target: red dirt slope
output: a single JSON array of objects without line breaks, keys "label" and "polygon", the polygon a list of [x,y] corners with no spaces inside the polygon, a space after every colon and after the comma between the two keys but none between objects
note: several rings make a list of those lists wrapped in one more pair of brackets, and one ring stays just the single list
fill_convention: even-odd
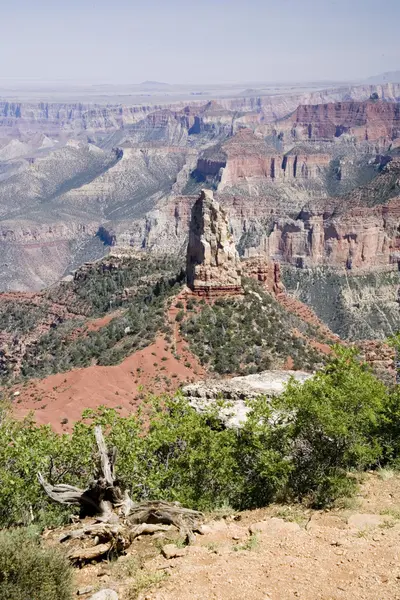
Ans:
[{"label": "red dirt slope", "polygon": [[69,431],[73,423],[81,417],[82,411],[86,408],[95,408],[101,405],[115,408],[120,406],[122,414],[132,412],[149,393],[160,394],[166,392],[173,393],[184,383],[204,378],[205,372],[194,355],[190,352],[186,343],[179,335],[179,329],[175,323],[175,316],[178,310],[175,305],[180,298],[178,295],[168,312],[168,318],[174,331],[173,341],[169,345],[161,335],[154,343],[146,348],[131,355],[118,365],[112,366],[93,366],[53,375],[41,380],[32,380],[27,386],[17,386],[14,391],[20,392],[14,399],[14,414],[21,418],[33,410],[38,424],[51,424],[56,431]]}]

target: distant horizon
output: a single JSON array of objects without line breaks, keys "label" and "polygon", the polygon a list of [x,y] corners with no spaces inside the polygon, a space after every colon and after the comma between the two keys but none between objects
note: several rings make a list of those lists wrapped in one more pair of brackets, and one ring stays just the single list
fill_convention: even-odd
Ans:
[{"label": "distant horizon", "polygon": [[24,85],[33,84],[48,85],[56,84],[61,85],[108,86],[112,87],[125,86],[136,86],[138,87],[148,85],[172,87],[179,86],[183,87],[204,86],[220,87],[233,86],[266,86],[277,85],[281,86],[288,85],[319,84],[362,84],[366,82],[371,78],[384,76],[389,73],[400,73],[400,70],[387,71],[380,73],[376,73],[361,79],[334,79],[330,78],[322,79],[252,80],[238,80],[226,81],[219,83],[205,80],[197,81],[190,81],[186,83],[178,81],[158,81],[149,79],[140,81],[120,80],[122,81],[112,81],[105,79],[75,78],[67,78],[57,77],[51,78],[29,77],[4,77],[0,75],[0,85],[6,83]]},{"label": "distant horizon", "polygon": [[3,80],[44,82],[67,81],[79,86],[80,82],[115,85],[138,85],[146,80],[168,82],[172,85],[234,85],[240,82],[266,82],[273,84],[320,82],[349,82],[362,81],[377,74],[397,70],[400,64],[400,44],[398,36],[398,23],[400,19],[400,0],[386,0],[384,11],[376,0],[307,0],[294,0],[248,0],[245,5],[239,0],[204,0],[200,5],[189,0],[122,0],[112,7],[108,0],[70,0],[67,6],[60,0],[15,0],[11,3],[3,3],[0,25],[0,70]]}]

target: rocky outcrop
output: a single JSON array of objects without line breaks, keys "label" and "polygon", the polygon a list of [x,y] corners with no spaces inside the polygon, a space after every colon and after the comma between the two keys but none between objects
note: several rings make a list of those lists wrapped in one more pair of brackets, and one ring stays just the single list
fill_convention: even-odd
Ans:
[{"label": "rocky outcrop", "polygon": [[195,175],[205,180],[214,177],[218,184],[218,191],[222,192],[228,188],[237,188],[243,184],[247,186],[259,182],[277,182],[281,183],[298,181],[321,180],[330,164],[332,158],[331,154],[312,150],[307,153],[293,149],[287,153],[280,151],[272,143],[267,143],[261,135],[256,135],[249,129],[241,129],[232,137],[222,144],[218,144],[213,148],[208,148],[198,159]]},{"label": "rocky outcrop", "polygon": [[392,203],[392,207],[378,207],[374,209],[357,208],[339,217],[302,213],[297,220],[283,219],[276,222],[268,240],[268,255],[286,263],[299,267],[328,266],[350,270],[361,270],[379,268],[397,268],[399,253],[397,234],[398,217],[396,213],[397,203]]},{"label": "rocky outcrop", "polygon": [[396,352],[394,348],[382,341],[374,340],[365,340],[367,341],[358,342],[357,346],[361,351],[362,356],[364,359],[378,376],[391,384],[395,383],[397,378],[396,359]]},{"label": "rocky outcrop", "polygon": [[191,217],[187,255],[187,283],[191,290],[198,295],[210,296],[241,293],[241,268],[240,261],[232,234],[230,232],[226,213],[215,200],[211,191],[203,190],[200,196],[193,206]]},{"label": "rocky outcrop", "polygon": [[261,283],[269,292],[277,295],[284,291],[284,287],[281,281],[280,269],[280,265],[270,260],[266,257],[257,256],[245,259],[242,262],[243,275],[254,279]]},{"label": "rocky outcrop", "polygon": [[222,380],[208,380],[185,386],[182,391],[196,411],[202,413],[213,408],[220,397],[227,401],[227,406],[219,407],[219,416],[224,424],[228,427],[239,427],[245,421],[250,408],[246,401],[254,399],[260,396],[271,398],[282,393],[290,379],[293,378],[302,384],[313,375],[299,371],[265,371],[261,373]]},{"label": "rocky outcrop", "polygon": [[358,143],[365,142],[379,142],[382,148],[388,148],[392,141],[400,137],[400,104],[381,101],[352,101],[313,105],[300,105],[292,115],[282,122],[277,124],[276,129],[283,136],[294,142],[301,140],[331,142],[343,137]]}]

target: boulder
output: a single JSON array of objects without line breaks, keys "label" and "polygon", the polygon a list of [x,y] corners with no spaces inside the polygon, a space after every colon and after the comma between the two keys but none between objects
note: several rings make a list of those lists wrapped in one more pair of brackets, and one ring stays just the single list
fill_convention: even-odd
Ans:
[{"label": "boulder", "polygon": [[222,380],[210,379],[185,386],[182,390],[183,394],[187,397],[191,406],[198,412],[205,412],[216,405],[216,401],[220,398],[225,398],[226,406],[218,406],[219,417],[226,427],[238,428],[245,422],[250,408],[247,401],[262,396],[269,398],[281,394],[284,390],[291,377],[302,384],[313,375],[301,371],[279,370],[273,370],[251,375]]},{"label": "boulder", "polygon": [[384,519],[380,516],[375,514],[367,514],[357,513],[352,515],[348,519],[348,524],[352,527],[358,530],[363,530],[373,528],[378,526],[383,523]]}]

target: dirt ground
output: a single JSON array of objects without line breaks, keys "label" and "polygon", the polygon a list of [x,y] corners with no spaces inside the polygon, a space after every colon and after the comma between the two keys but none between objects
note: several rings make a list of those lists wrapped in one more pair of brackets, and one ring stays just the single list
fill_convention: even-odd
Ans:
[{"label": "dirt ground", "polygon": [[[172,341],[168,343],[163,335],[158,336],[154,343],[140,351],[135,352],[118,365],[112,366],[92,366],[49,376],[43,379],[32,379],[28,384],[15,386],[13,392],[17,394],[13,399],[13,412],[18,419],[33,411],[37,424],[51,424],[57,432],[67,432],[71,430],[73,423],[80,418],[85,408],[95,408],[101,405],[120,409],[122,415],[130,413],[138,407],[145,396],[150,394],[173,393],[184,384],[204,378],[205,372],[198,360],[190,351],[186,342],[181,338],[178,325],[174,319],[178,311],[176,304],[181,298],[177,296],[168,311],[168,318],[173,331]],[[105,317],[92,324],[98,328],[107,324],[109,318]]]},{"label": "dirt ground", "polygon": [[[377,474],[367,474],[357,497],[343,502],[341,508],[329,511],[312,511],[299,506],[272,506],[266,509],[208,517],[203,535],[197,534],[195,542],[187,547],[177,543],[184,556],[168,559],[163,557],[162,546],[178,535],[168,532],[137,538],[128,550],[128,554],[113,562],[105,561],[76,570],[76,589],[81,591],[108,588],[116,590],[120,600],[285,600],[293,599],[314,600],[387,600],[400,599],[400,476],[383,471]],[[50,533],[54,541],[61,534],[59,530]]]}]

